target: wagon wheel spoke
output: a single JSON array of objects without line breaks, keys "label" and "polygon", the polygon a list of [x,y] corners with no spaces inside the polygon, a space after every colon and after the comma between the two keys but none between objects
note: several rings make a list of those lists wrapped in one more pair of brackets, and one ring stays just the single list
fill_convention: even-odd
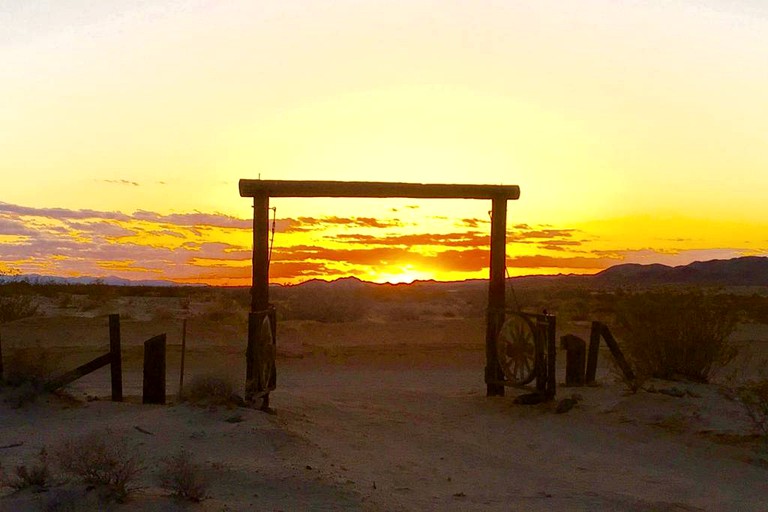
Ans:
[{"label": "wagon wheel spoke", "polygon": [[532,381],[536,374],[536,356],[534,326],[527,318],[518,314],[510,314],[505,320],[497,338],[497,347],[498,359],[507,381],[514,385],[523,385]]}]

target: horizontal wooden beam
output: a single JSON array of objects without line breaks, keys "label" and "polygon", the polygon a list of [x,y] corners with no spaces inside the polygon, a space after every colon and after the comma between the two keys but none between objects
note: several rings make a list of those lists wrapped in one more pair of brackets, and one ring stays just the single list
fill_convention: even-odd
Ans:
[{"label": "horizontal wooden beam", "polygon": [[349,197],[378,198],[427,198],[450,199],[502,199],[515,200],[519,198],[520,190],[516,185],[437,184],[370,182],[314,181],[257,180],[241,179],[239,183],[240,195],[245,198],[265,195],[269,197]]},{"label": "horizontal wooden beam", "polygon": [[80,366],[75,369],[60,376],[47,383],[46,388],[51,391],[56,390],[73,382],[78,379],[103,367],[111,363],[112,359],[112,353],[108,353],[94,359],[91,361]]}]

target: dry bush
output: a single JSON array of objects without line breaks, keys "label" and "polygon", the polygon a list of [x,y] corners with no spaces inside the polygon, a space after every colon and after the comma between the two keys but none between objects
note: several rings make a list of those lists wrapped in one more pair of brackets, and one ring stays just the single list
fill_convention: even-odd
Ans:
[{"label": "dry bush", "polygon": [[712,371],[729,363],[736,356],[736,349],[728,339],[736,327],[737,317],[734,311],[718,301],[718,297],[698,292],[673,293],[669,292],[648,292],[626,296],[620,305],[618,313],[626,349],[629,357],[639,373],[663,379],[685,379],[697,382],[708,382]]},{"label": "dry bush", "polygon": [[232,406],[238,406],[242,404],[242,399],[234,391],[234,385],[232,379],[226,377],[213,374],[195,376],[184,387],[181,399],[194,405],[205,406],[213,406],[217,405]]},{"label": "dry bush", "polygon": [[768,379],[762,379],[762,380],[751,382],[741,387],[738,391],[738,396],[739,400],[746,410],[756,429],[768,440]]},{"label": "dry bush", "polygon": [[42,389],[45,385],[59,369],[60,365],[60,358],[54,356],[50,351],[38,347],[30,349],[19,349],[12,353],[5,362],[4,374],[5,384],[12,386],[20,386],[24,384],[31,384],[37,388]]},{"label": "dry bush", "polygon": [[281,314],[282,319],[289,320],[310,320],[327,323],[341,323],[364,319],[371,307],[371,301],[355,290],[338,290],[330,287],[322,288],[306,288],[299,290],[287,300]]},{"label": "dry bush", "polygon": [[60,358],[55,357],[50,351],[38,348],[32,349],[20,349],[11,354],[5,362],[4,367],[3,384],[10,386],[15,389],[10,390],[5,395],[5,401],[18,408],[26,404],[35,402],[39,396],[46,391],[46,386],[59,370],[60,366]]},{"label": "dry bush", "polygon": [[38,454],[36,462],[30,466],[22,465],[16,466],[14,473],[14,477],[8,480],[7,485],[18,491],[29,488],[34,488],[40,490],[47,488],[51,481],[51,473],[49,467],[47,451],[43,448]]},{"label": "dry bush", "polygon": [[12,296],[0,296],[0,324],[36,315],[38,309],[38,305],[32,296],[24,295],[14,295]]},{"label": "dry bush", "polygon": [[200,315],[205,319],[212,322],[220,322],[232,320],[244,321],[248,315],[248,309],[233,298],[227,295],[222,294],[212,296],[207,302]]},{"label": "dry bush", "polygon": [[131,490],[131,485],[145,471],[141,459],[133,447],[128,444],[121,436],[108,429],[104,429],[76,438],[72,438],[64,442],[54,453],[57,462],[62,470],[80,479],[83,483],[101,488],[106,492],[105,498],[121,502],[126,500]]},{"label": "dry bush", "polygon": [[204,474],[201,466],[193,462],[190,452],[183,449],[176,454],[161,460],[159,476],[162,487],[172,492],[174,496],[194,502],[200,502],[206,498],[209,482]]}]

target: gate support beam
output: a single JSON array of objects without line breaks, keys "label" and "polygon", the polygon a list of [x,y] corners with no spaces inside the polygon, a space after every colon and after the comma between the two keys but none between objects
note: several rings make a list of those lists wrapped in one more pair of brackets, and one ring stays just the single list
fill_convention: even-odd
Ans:
[{"label": "gate support beam", "polygon": [[[268,310],[269,304],[269,195],[265,192],[261,192],[253,196],[253,249],[252,264],[251,313]],[[257,370],[254,366],[254,356],[257,346],[260,326],[253,323],[262,319],[261,315],[249,314],[248,341],[246,351],[246,384],[254,381]],[[263,407],[268,407],[268,394],[263,399]],[[246,388],[246,400],[253,399]]]},{"label": "gate support beam", "polygon": [[254,196],[253,229],[253,252],[252,265],[251,312],[263,311],[268,308],[269,298],[269,291],[268,286],[269,274],[269,197],[265,192]]},{"label": "gate support beam", "polygon": [[492,203],[490,270],[490,279],[488,293],[487,326],[486,335],[486,358],[485,379],[487,386],[487,396],[504,396],[504,386],[499,383],[503,378],[496,348],[496,340],[504,319],[505,300],[506,230],[507,198],[493,198]]}]

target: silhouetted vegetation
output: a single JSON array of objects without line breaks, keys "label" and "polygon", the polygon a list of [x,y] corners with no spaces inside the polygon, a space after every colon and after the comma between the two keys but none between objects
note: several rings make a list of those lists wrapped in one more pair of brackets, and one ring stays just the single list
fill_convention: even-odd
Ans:
[{"label": "silhouetted vegetation", "polygon": [[86,484],[100,488],[106,499],[121,502],[125,501],[132,489],[132,485],[145,469],[141,458],[123,437],[105,428],[105,430],[66,440],[54,453],[56,460],[63,471],[76,477]]},{"label": "silhouetted vegetation", "polygon": [[160,461],[159,479],[162,487],[172,492],[175,497],[193,502],[200,502],[206,498],[210,480],[204,475],[202,466],[194,462],[190,452],[183,449],[177,453]]},{"label": "silhouetted vegetation", "polygon": [[689,291],[684,293],[648,292],[625,296],[618,304],[618,320],[623,333],[624,346],[630,358],[640,373],[663,379],[686,379],[697,382],[708,382],[712,371],[729,363],[736,356],[736,348],[728,341],[737,324],[737,313],[715,295]]}]

